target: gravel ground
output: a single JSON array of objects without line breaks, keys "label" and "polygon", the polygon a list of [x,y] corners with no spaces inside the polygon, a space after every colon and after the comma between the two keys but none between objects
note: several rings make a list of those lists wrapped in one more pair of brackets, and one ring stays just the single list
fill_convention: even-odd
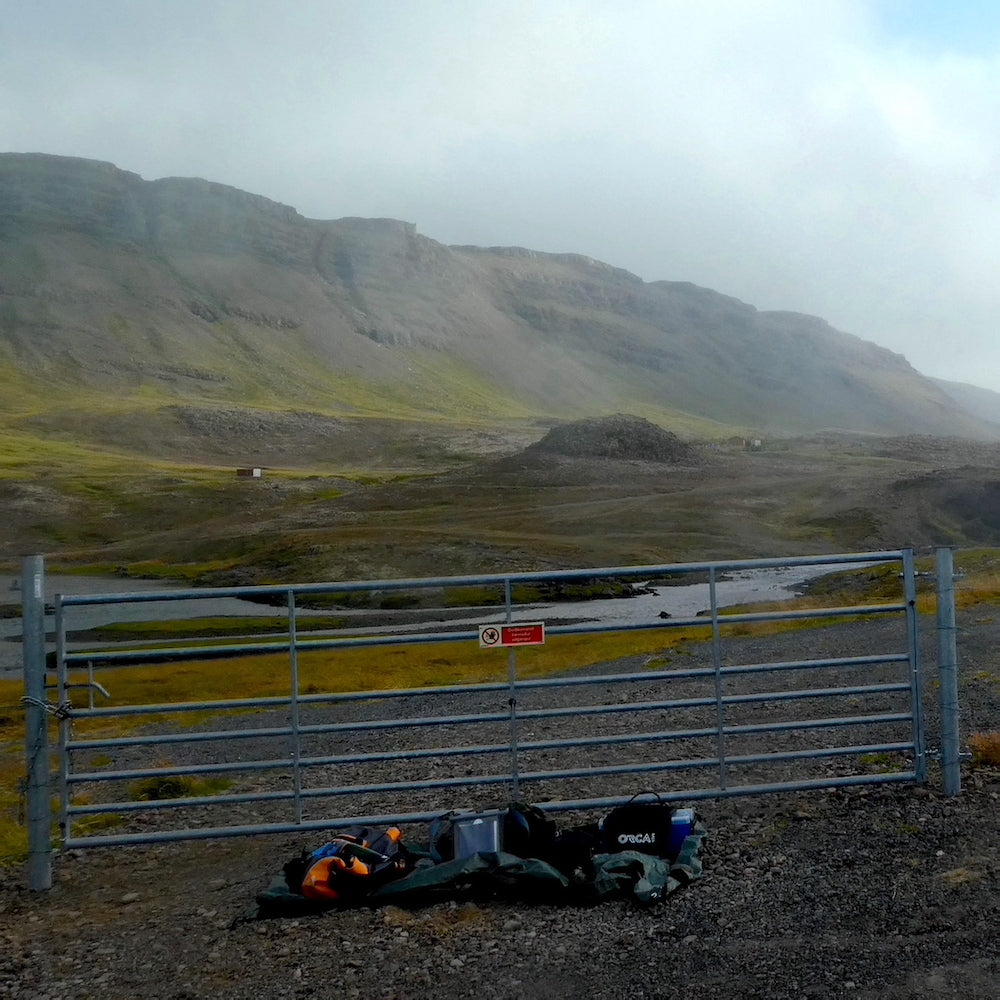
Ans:
[{"label": "gravel ground", "polygon": [[[1000,851],[998,804],[1000,773],[964,763],[962,795],[946,799],[935,765],[925,787],[901,785],[792,793],[702,802],[697,808],[709,832],[702,878],[646,911],[625,900],[580,907],[494,901],[441,903],[419,909],[358,909],[293,919],[240,921],[280,866],[303,846],[303,838],[273,837],[75,852],[56,858],[53,890],[31,894],[18,870],[0,874],[0,997],[58,1000],[90,997],[176,1000],[327,996],[407,1000],[433,997],[538,998],[798,997],[991,998],[997,996]],[[991,608],[959,616],[962,734],[1000,728],[1000,675],[995,655],[1000,629]],[[799,635],[803,655],[814,656],[835,638],[836,629]],[[764,662],[773,640],[746,640],[745,657]],[[857,649],[871,648],[871,625],[847,625]],[[937,729],[934,684],[928,683],[928,728],[933,746]],[[924,623],[922,642],[934,644],[933,623]]]}]

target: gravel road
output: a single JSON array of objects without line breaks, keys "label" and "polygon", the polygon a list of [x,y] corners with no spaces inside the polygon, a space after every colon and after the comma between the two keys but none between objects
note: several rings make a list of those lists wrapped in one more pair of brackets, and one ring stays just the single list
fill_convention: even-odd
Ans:
[{"label": "gravel road", "polygon": [[[21,871],[0,872],[0,997],[63,1000],[80,998],[182,1000],[328,996],[404,1000],[447,997],[508,998],[789,998],[993,998],[998,994],[1000,879],[1000,772],[964,763],[962,795],[946,799],[935,765],[925,786],[872,787],[707,801],[697,807],[709,832],[702,878],[648,910],[623,900],[587,907],[501,902],[448,902],[408,911],[393,907],[332,912],[306,918],[241,921],[257,894],[302,846],[302,838],[274,837],[76,852],[56,858],[54,888],[44,895],[27,891]],[[1000,670],[996,658],[1000,622],[994,609],[981,607],[959,615],[962,733],[1000,729]],[[822,630],[800,636],[813,656],[832,633]],[[937,733],[934,684],[928,678],[928,730]],[[766,657],[770,640],[754,639],[747,656]],[[934,645],[933,622],[922,624],[924,646]],[[869,640],[858,622],[856,644],[863,648]]]}]

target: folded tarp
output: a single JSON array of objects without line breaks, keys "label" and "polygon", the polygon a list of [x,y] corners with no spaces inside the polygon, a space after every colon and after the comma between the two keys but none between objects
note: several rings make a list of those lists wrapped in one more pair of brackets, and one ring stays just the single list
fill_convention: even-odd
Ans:
[{"label": "folded tarp", "polygon": [[701,855],[707,831],[698,821],[673,862],[635,851],[596,855],[592,860],[593,873],[584,878],[570,879],[547,861],[522,858],[502,852],[485,852],[436,864],[424,859],[412,872],[346,903],[334,904],[309,900],[290,889],[284,875],[276,875],[268,889],[256,895],[256,907],[245,919],[303,915],[348,906],[378,906],[391,904],[407,907],[427,905],[445,900],[464,899],[483,901],[499,898],[518,901],[589,905],[611,898],[630,898],[639,905],[652,905],[702,875]]},{"label": "folded tarp", "polygon": [[469,856],[427,866],[419,866],[410,874],[383,885],[367,898],[372,905],[391,903],[404,906],[413,903],[421,904],[457,897],[482,899],[494,897],[513,897],[527,900],[539,898],[558,899],[570,888],[568,878],[547,862],[537,859],[525,859],[503,852],[480,852]]}]

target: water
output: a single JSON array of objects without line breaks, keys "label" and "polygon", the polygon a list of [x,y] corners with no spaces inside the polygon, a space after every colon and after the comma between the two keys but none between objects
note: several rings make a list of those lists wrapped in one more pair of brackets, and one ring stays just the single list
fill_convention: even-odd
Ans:
[{"label": "water", "polygon": [[[543,618],[550,619],[594,620],[606,624],[633,625],[656,620],[666,614],[673,618],[689,618],[710,610],[710,588],[708,582],[651,588],[653,592],[632,597],[535,605]],[[806,581],[825,574],[850,568],[847,564],[822,564],[816,565],[747,570],[727,574],[727,578],[716,580],[716,599],[719,607],[741,604],[786,600],[796,596],[798,587]]]},{"label": "water", "polygon": [[[655,622],[666,615],[672,618],[692,618],[710,609],[709,586],[706,582],[652,588],[650,593],[632,597],[525,605],[514,608],[514,620],[543,619],[549,621],[589,622],[624,626]],[[163,619],[186,619],[211,616],[256,617],[269,613],[263,605],[235,598],[191,599],[176,601],[74,607],[67,610],[67,629],[74,630],[90,628],[109,623]],[[849,569],[850,564],[840,563],[744,570],[728,574],[715,582],[718,606],[785,600],[793,597],[803,582],[831,572]],[[160,581],[125,580],[115,577],[46,575],[45,600],[50,605],[56,594],[69,595],[156,591],[170,588]],[[0,672],[21,671],[20,618],[0,619]],[[504,611],[480,609],[428,611],[428,623],[439,629],[442,615],[469,623],[483,624],[505,620]],[[19,599],[19,580],[11,579],[1,603],[16,603]],[[407,624],[379,627],[378,632],[419,630],[410,617]],[[337,611],[330,614],[340,619],[367,613]],[[47,629],[52,627],[51,615],[46,617]]]}]

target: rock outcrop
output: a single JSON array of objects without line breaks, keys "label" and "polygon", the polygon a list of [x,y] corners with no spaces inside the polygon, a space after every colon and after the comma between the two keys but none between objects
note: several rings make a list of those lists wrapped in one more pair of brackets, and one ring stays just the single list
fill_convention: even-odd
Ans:
[{"label": "rock outcrop", "polygon": [[554,427],[539,441],[529,446],[525,451],[549,453],[574,458],[601,458],[677,464],[696,464],[700,459],[697,450],[674,434],[640,417],[619,414],[612,416],[583,420]]}]

